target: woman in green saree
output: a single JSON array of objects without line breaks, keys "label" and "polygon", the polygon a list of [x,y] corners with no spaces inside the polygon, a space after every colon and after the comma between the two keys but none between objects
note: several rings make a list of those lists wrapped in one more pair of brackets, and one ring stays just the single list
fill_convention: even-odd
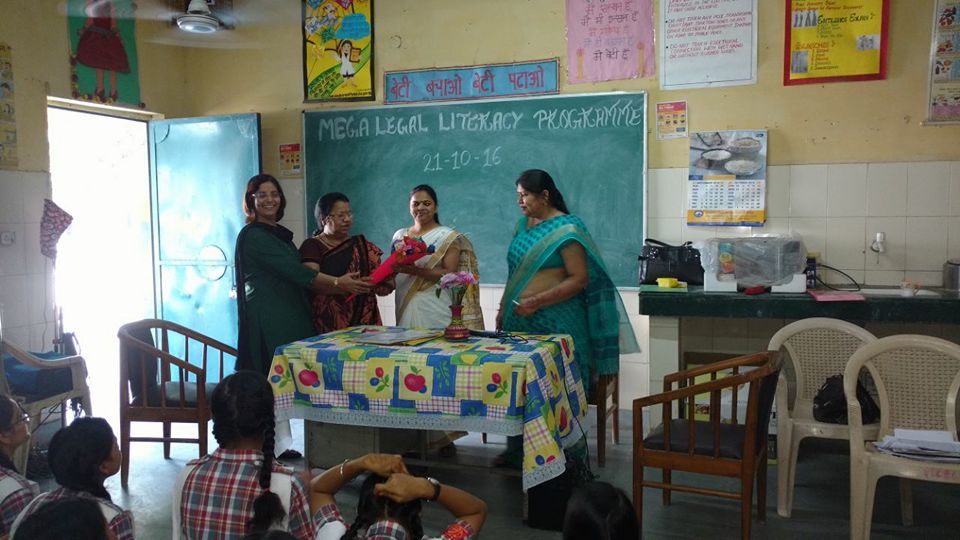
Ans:
[{"label": "woman in green saree", "polygon": [[[578,217],[571,215],[552,177],[543,170],[532,169],[522,173],[516,182],[519,207],[524,215],[517,223],[507,256],[509,273],[497,318],[497,328],[513,332],[570,334],[573,338],[575,357],[579,372],[575,377],[580,379],[587,394],[599,376],[619,372],[619,355],[639,351],[639,347],[618,292],[607,272],[598,250],[584,224]],[[522,455],[519,437],[508,441],[508,451],[500,458],[510,464],[517,464]]]}]

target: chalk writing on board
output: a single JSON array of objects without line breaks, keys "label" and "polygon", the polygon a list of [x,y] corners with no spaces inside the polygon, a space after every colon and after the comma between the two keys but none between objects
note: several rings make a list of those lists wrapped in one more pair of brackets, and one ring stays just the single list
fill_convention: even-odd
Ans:
[{"label": "chalk writing on board", "polygon": [[422,158],[424,165],[423,171],[429,173],[442,171],[446,168],[457,170],[469,167],[478,167],[485,168],[500,165],[503,160],[500,156],[501,146],[488,147],[478,152],[473,152],[469,150],[460,150],[447,154],[442,155],[438,152],[431,154],[424,154]]},{"label": "chalk writing on board", "polygon": [[565,130],[628,127],[642,126],[644,119],[644,103],[638,100],[618,100],[609,106],[596,106],[565,108],[543,108],[532,113],[533,125],[523,125],[525,113],[512,111],[478,112],[452,112],[426,116],[422,113],[407,114],[374,114],[367,116],[346,115],[319,119],[318,124],[318,141],[330,140],[335,141],[370,137],[405,136],[429,133],[432,127],[436,127],[437,131],[494,132],[512,131],[525,127],[543,130]]}]

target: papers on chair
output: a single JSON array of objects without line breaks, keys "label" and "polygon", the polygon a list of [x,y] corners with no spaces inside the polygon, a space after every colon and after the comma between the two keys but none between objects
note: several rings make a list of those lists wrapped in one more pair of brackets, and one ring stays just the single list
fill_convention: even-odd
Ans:
[{"label": "papers on chair", "polygon": [[444,334],[442,329],[431,330],[429,329],[413,329],[395,327],[388,328],[383,331],[366,331],[350,340],[357,343],[380,345],[417,345],[436,338]]},{"label": "papers on chair", "polygon": [[911,430],[895,429],[893,436],[887,436],[874,444],[878,451],[901,457],[920,460],[951,463],[960,463],[960,442],[956,441],[950,432],[929,430]]}]

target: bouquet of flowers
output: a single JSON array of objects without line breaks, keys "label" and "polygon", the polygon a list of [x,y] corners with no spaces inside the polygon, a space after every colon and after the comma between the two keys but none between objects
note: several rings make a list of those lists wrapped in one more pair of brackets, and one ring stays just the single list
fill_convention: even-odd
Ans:
[{"label": "bouquet of flowers", "polygon": [[454,305],[458,305],[462,304],[465,293],[468,286],[474,284],[478,283],[477,277],[469,272],[460,271],[445,274],[442,276],[435,291],[438,299],[442,290],[450,290],[452,295],[452,300]]},{"label": "bouquet of flowers", "polygon": [[414,264],[413,263],[426,255],[434,253],[435,249],[433,245],[427,246],[422,239],[406,236],[394,242],[390,256],[370,274],[370,283],[376,285],[396,274],[396,265]]},{"label": "bouquet of flowers", "polygon": [[[435,252],[435,246],[431,245],[427,246],[425,242],[420,238],[406,236],[394,242],[392,246],[392,251],[389,257],[373,270],[369,276],[371,285],[375,286],[396,274],[396,266],[404,264],[413,264],[414,262],[427,255]],[[355,295],[350,295],[346,301],[351,301]]]}]

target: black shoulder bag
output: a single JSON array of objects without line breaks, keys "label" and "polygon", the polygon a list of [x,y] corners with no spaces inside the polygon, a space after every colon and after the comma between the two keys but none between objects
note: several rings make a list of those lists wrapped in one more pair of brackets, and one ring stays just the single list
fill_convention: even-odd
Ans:
[{"label": "black shoulder bag", "polygon": [[[827,378],[814,397],[813,404],[813,415],[816,420],[821,422],[839,424],[848,424],[848,418],[847,405],[844,392],[842,375],[835,375]],[[863,384],[858,379],[856,389],[856,395],[861,408],[862,423],[866,425],[877,422],[881,416],[879,407],[867,391]]]},{"label": "black shoulder bag", "polygon": [[646,238],[639,258],[640,264],[640,284],[654,284],[659,277],[672,277],[691,285],[702,285],[704,271],[701,265],[700,253],[689,241],[679,246],[672,245],[650,238]]}]

